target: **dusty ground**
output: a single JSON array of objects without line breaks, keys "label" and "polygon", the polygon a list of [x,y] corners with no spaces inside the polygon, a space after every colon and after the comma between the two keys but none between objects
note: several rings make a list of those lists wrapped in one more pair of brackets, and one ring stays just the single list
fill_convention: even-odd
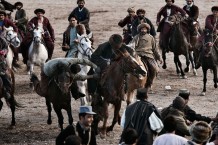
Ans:
[{"label": "dusty ground", "polygon": [[[4,104],[4,105],[0,113],[0,144],[15,145],[33,144],[36,145],[55,144],[54,140],[60,131],[58,127],[56,114],[52,112],[53,125],[46,125],[47,113],[44,98],[40,98],[36,93],[32,92],[29,88],[29,77],[25,71],[25,67],[23,64],[23,68],[16,73],[16,91],[15,96],[17,101],[21,103],[24,107],[16,111],[16,120],[17,124],[15,128],[11,129],[9,127],[11,119],[11,113],[9,108]],[[198,76],[194,76],[191,72],[187,74],[188,78],[186,79],[180,79],[175,72],[175,67],[172,60],[172,54],[168,54],[167,57],[168,68],[165,70],[160,69],[159,75],[154,84],[154,94],[150,94],[149,99],[154,104],[159,107],[165,107],[169,105],[177,94],[180,88],[188,88],[191,92],[191,96],[189,104],[193,109],[202,114],[208,116],[214,116],[218,111],[218,91],[213,88],[212,75],[209,71],[208,76],[207,93],[204,97],[199,95],[202,89],[202,73],[200,68],[198,71]],[[102,42],[107,41],[110,35],[114,33],[122,33],[122,29],[117,26],[118,21],[127,15],[126,9],[129,7],[135,6],[136,9],[141,8],[145,8],[147,13],[147,17],[151,19],[155,25],[156,14],[161,7],[165,4],[164,0],[159,0],[147,1],[137,0],[133,1],[129,0],[86,0],[86,5],[89,9],[91,13],[91,18],[90,25],[95,37],[95,47]],[[24,4],[24,9],[26,9],[28,17],[31,18],[34,16],[33,10],[40,7],[46,9],[46,17],[48,17],[55,30],[56,38],[54,57],[63,57],[64,55],[61,49],[62,35],[68,24],[67,19],[68,15],[76,5],[76,1],[68,0],[58,1],[60,0],[21,0]],[[203,27],[206,15],[211,14],[210,9],[213,5],[217,4],[216,0],[202,0],[196,2],[200,9],[200,21]],[[114,131],[107,138],[103,140],[98,137],[98,143],[107,145],[112,144],[118,144],[119,136],[121,132],[121,128],[116,124]],[[77,114],[79,101],[74,101],[73,99],[72,104],[74,121],[78,120]],[[185,4],[185,0],[177,0],[175,4],[181,6]],[[172,89],[171,91],[165,91],[165,85],[170,85]],[[68,126],[66,112],[64,112],[65,118],[65,122],[64,126]],[[126,105],[124,102],[121,113]],[[17,1],[11,0],[12,4]],[[37,70],[39,72],[38,67]]]}]

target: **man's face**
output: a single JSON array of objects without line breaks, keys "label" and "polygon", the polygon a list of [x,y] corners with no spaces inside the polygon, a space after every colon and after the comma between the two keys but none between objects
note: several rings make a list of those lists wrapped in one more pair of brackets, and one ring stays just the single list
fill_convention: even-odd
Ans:
[{"label": "man's face", "polygon": [[39,12],[36,14],[38,18],[42,18],[44,14],[41,12]]},{"label": "man's face", "polygon": [[168,6],[171,6],[173,4],[172,0],[167,0],[166,2]]},{"label": "man's face", "polygon": [[4,14],[0,14],[0,20],[4,20],[5,18]]},{"label": "man's face", "polygon": [[135,12],[134,11],[130,11],[129,14],[129,16],[134,16],[135,14]]},{"label": "man's face", "polygon": [[218,11],[217,10],[213,10],[212,14],[213,12],[213,16],[218,17]]},{"label": "man's face", "polygon": [[147,28],[143,27],[145,28],[141,28],[140,32],[143,36],[144,35],[148,32]]},{"label": "man's face", "polygon": [[186,0],[187,5],[191,5],[193,1],[191,0]]},{"label": "man's face", "polygon": [[138,15],[139,19],[143,19],[145,15],[143,12],[139,12]]},{"label": "man's face", "polygon": [[17,10],[21,9],[22,6],[21,5],[17,5],[16,8]]},{"label": "man's face", "polygon": [[69,26],[75,27],[77,23],[77,21],[73,16],[70,20],[69,24],[71,25]]},{"label": "man's face", "polygon": [[89,114],[87,114],[83,117],[81,117],[81,123],[86,127],[90,127],[93,121],[93,115]]},{"label": "man's face", "polygon": [[85,2],[83,1],[79,1],[78,3],[78,7],[81,8],[83,8],[85,4]]}]

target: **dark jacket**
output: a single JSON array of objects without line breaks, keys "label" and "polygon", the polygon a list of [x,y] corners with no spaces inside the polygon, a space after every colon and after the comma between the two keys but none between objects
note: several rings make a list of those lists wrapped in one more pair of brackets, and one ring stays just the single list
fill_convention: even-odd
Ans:
[{"label": "dark jacket", "polygon": [[18,9],[15,15],[15,20],[19,21],[15,24],[17,25],[19,29],[23,30],[25,33],[26,29],[26,25],[28,21],[27,16],[26,18],[26,13],[24,9],[20,9],[19,11]]},{"label": "dark jacket", "polygon": [[[46,34],[44,34],[44,37],[51,37],[52,41],[53,40],[55,39],[54,30],[49,21],[46,17],[43,16],[43,20],[44,18],[43,23],[43,28]],[[33,30],[33,25],[34,23],[35,27],[38,27],[38,19],[39,18],[35,17],[33,18],[28,22],[27,26],[27,30],[29,31]]]},{"label": "dark jacket", "polygon": [[14,28],[12,29],[16,32],[18,32],[18,29],[16,25],[10,20],[6,18],[5,18],[3,23],[5,23],[3,25],[7,28],[10,26]]},{"label": "dark jacket", "polygon": [[67,137],[71,135],[77,135],[81,138],[82,144],[83,145],[97,145],[96,140],[96,138],[95,133],[93,129],[91,131],[91,137],[90,142],[91,143],[87,144],[89,139],[89,136],[90,132],[89,134],[90,129],[85,131],[85,130],[82,129],[80,123],[79,125],[79,121],[76,125],[76,131],[74,127],[75,126],[70,125],[68,126],[57,136],[56,141],[56,145],[64,145],[64,142]]},{"label": "dark jacket", "polygon": [[77,18],[79,23],[84,24],[87,31],[87,34],[89,34],[90,30],[89,26],[90,14],[89,10],[85,7],[84,6],[82,11],[79,11],[79,7],[76,7],[71,13],[68,18],[68,19],[73,15],[75,15]]},{"label": "dark jacket", "polygon": [[123,19],[118,22],[118,25],[121,27],[123,27],[127,25],[128,34],[129,33],[131,33],[131,29],[132,23],[137,17],[137,15],[135,15],[132,17],[129,15],[127,16]]},{"label": "dark jacket", "polygon": [[[133,37],[137,35],[139,32],[137,30],[138,25],[142,23],[139,21],[142,21],[138,18],[137,18],[133,20],[132,25],[132,35]],[[149,30],[150,36],[151,34],[154,38],[156,36],[156,32],[154,26],[150,20],[148,18],[144,17],[143,20],[144,23],[148,23],[150,27],[150,32]]]},{"label": "dark jacket", "polygon": [[213,31],[214,33],[217,29],[218,31],[218,22],[215,27],[216,20],[214,16],[212,15],[208,15],[206,18],[205,25],[205,29],[207,29],[211,31],[212,32]]},{"label": "dark jacket", "polygon": [[194,120],[199,121],[204,121],[208,123],[212,122],[211,121],[211,118],[204,116],[203,116],[200,114],[198,114],[187,105],[186,105],[184,109],[184,111],[186,119],[187,119],[192,122],[196,121]]},{"label": "dark jacket", "polygon": [[152,145],[153,143],[153,138],[156,133],[157,132],[152,131],[150,127],[150,125],[148,119],[153,112],[157,115],[157,117],[161,118],[159,113],[154,105],[149,102],[140,100],[134,103],[126,108],[124,130],[128,128],[134,128],[137,132],[139,136],[139,139],[137,145]]},{"label": "dark jacket", "polygon": [[[67,44],[69,47],[70,45],[70,32],[71,28],[69,25],[67,29],[63,34],[63,41],[62,46],[65,46]],[[64,51],[68,51],[70,49],[66,49],[65,47],[62,47],[63,52]]]},{"label": "dark jacket", "polygon": [[187,5],[183,7],[183,10],[188,14],[190,18],[196,21],[197,21],[197,20],[199,16],[199,9],[196,5],[192,5],[192,8],[191,6],[189,12],[187,9]]},{"label": "dark jacket", "polygon": [[[109,62],[114,60],[115,59],[117,55],[115,51],[113,49],[109,42],[105,42],[105,43],[99,45],[97,49],[94,52],[91,57],[91,61],[101,68],[101,70],[104,70],[107,66]],[[131,48],[130,48],[123,44],[119,50],[123,52],[129,51],[128,52],[132,53],[131,50],[132,52]]]}]

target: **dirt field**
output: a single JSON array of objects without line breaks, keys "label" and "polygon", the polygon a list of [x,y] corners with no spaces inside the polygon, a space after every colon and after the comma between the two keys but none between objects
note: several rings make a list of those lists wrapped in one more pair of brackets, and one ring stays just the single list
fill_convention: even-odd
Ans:
[{"label": "dirt field", "polygon": [[[52,114],[53,124],[51,125],[47,125],[47,114],[45,102],[45,99],[40,97],[29,89],[29,77],[25,70],[25,66],[23,65],[23,69],[18,70],[16,74],[16,91],[15,96],[17,101],[25,107],[16,111],[16,120],[17,124],[15,128],[9,128],[11,120],[11,113],[9,108],[5,104],[5,102],[0,114],[0,144],[15,145],[51,145],[55,144],[55,138],[60,131],[58,127],[57,118],[53,110]],[[206,96],[199,96],[202,90],[203,85],[202,78],[202,72],[200,68],[198,71],[198,76],[194,76],[192,72],[187,74],[188,78],[186,79],[181,79],[176,75],[175,68],[172,57],[172,53],[167,55],[167,61],[168,67],[165,71],[161,68],[158,77],[155,82],[153,87],[154,93],[149,95],[149,101],[159,107],[165,107],[169,105],[174,97],[178,94],[178,90],[182,88],[188,88],[191,92],[191,96],[189,104],[193,109],[202,114],[208,116],[215,116],[218,111],[218,91],[213,88],[212,73],[208,73],[207,93]],[[146,9],[146,16],[155,24],[157,11],[165,4],[165,0],[155,0],[149,1],[143,0],[109,0],[86,0],[86,5],[91,13],[90,27],[94,33],[95,41],[94,47],[96,47],[101,43],[108,40],[109,36],[114,33],[122,34],[122,29],[117,24],[119,20],[127,15],[126,9],[135,5],[135,9],[142,8]],[[22,0],[24,7],[30,20],[34,15],[33,11],[37,8],[43,8],[46,12],[45,16],[48,17],[55,31],[56,38],[55,49],[53,57],[63,57],[65,53],[61,51],[62,35],[68,24],[67,18],[69,14],[76,5],[76,1],[68,0]],[[200,21],[203,28],[204,26],[204,20],[207,15],[211,13],[210,9],[213,5],[217,5],[217,0],[202,0],[196,2],[200,9]],[[114,145],[118,144],[119,136],[121,134],[121,130],[120,126],[116,125],[114,131],[110,133],[108,137],[103,140],[97,137],[97,141],[99,145]],[[79,101],[74,101],[73,99],[72,104],[74,121],[78,121],[78,109]],[[184,6],[185,2],[184,0],[176,0],[175,5]],[[67,117],[65,111],[63,111],[65,118],[64,122],[65,122],[64,126],[68,125]],[[172,89],[171,91],[165,91],[165,86],[170,85]],[[126,105],[124,101],[121,114]],[[20,55],[20,64],[22,64],[22,59]],[[15,0],[10,0],[10,2],[15,3]],[[39,68],[36,69],[39,75]]]}]

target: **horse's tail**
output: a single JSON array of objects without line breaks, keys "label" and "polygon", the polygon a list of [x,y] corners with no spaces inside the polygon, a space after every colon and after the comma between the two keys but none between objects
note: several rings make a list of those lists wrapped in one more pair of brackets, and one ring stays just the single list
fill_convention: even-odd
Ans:
[{"label": "horse's tail", "polygon": [[16,101],[14,96],[15,86],[15,78],[13,70],[9,68],[9,70],[11,77],[12,81],[11,92],[11,102],[10,103],[15,105],[16,108],[20,108],[23,107],[21,104]]}]

